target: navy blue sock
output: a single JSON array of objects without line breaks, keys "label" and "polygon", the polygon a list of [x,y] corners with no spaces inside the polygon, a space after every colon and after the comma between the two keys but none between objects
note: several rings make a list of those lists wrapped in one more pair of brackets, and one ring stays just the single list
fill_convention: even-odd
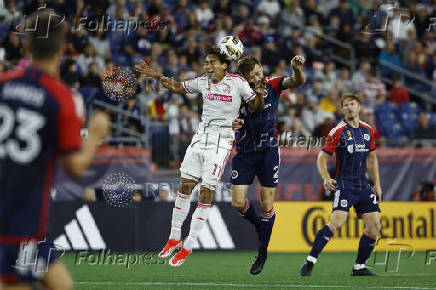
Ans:
[{"label": "navy blue sock", "polygon": [[356,264],[365,264],[374,248],[375,244],[376,238],[371,236],[364,232],[360,239],[358,251],[358,254],[356,260]]},{"label": "navy blue sock", "polygon": [[316,235],[316,236],[312,246],[312,249],[309,255],[315,258],[318,258],[318,256],[334,234],[335,230],[331,227],[329,225],[325,225],[321,230],[320,229]]},{"label": "navy blue sock", "polygon": [[260,244],[259,248],[263,250],[266,250],[268,246],[271,236],[274,223],[275,219],[275,211],[273,207],[270,211],[266,212],[261,211],[260,226]]},{"label": "navy blue sock", "polygon": [[243,218],[247,219],[250,223],[254,225],[256,229],[256,231],[259,237],[260,217],[253,206],[251,206],[249,201],[247,200],[246,199],[244,208],[240,212]]}]

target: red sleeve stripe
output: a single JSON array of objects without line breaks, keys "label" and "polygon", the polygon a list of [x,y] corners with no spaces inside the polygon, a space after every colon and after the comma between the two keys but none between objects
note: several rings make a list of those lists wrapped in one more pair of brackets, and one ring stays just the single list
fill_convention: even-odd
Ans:
[{"label": "red sleeve stripe", "polygon": [[[342,131],[340,130],[344,128],[348,125],[343,121],[341,122],[334,128],[330,131],[329,136],[332,136],[336,134],[336,133],[340,133]],[[337,132],[338,131],[340,132]]]},{"label": "red sleeve stripe", "polygon": [[0,82],[6,82],[11,80],[16,79],[23,76],[25,72],[25,70],[21,69],[14,69],[14,70],[3,72],[5,73],[0,74]]},{"label": "red sleeve stripe", "polygon": [[193,94],[193,92],[189,90],[185,83],[185,81],[183,81],[182,84],[185,89],[188,93]]},{"label": "red sleeve stripe", "polygon": [[227,76],[230,77],[235,77],[240,79],[244,82],[248,82],[247,81],[243,76],[236,74],[229,74],[228,72]]},{"label": "red sleeve stripe", "polygon": [[360,125],[361,125],[366,128],[373,130],[373,129],[368,123],[361,121],[360,120]]},{"label": "red sleeve stripe", "polygon": [[247,102],[247,103],[251,101],[253,99],[255,98],[253,97],[257,96],[253,93],[245,102]]}]

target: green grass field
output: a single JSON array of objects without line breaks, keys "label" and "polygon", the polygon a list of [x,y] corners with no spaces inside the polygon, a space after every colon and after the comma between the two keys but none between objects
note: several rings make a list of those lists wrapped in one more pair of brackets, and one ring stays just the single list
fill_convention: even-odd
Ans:
[{"label": "green grass field", "polygon": [[[299,277],[299,269],[305,254],[270,253],[268,260],[262,273],[257,276],[250,275],[249,271],[255,252],[238,252],[218,251],[216,252],[194,252],[180,268],[173,269],[167,263],[151,265],[143,264],[132,265],[127,271],[125,265],[91,265],[87,263],[75,264],[76,254],[66,254],[63,259],[73,276],[75,289],[270,289],[399,289],[436,289],[436,260],[429,265],[425,264],[426,252],[417,252],[409,259],[405,253],[400,257],[399,266],[399,271],[395,272],[397,264],[398,253],[391,257],[386,272],[386,266],[380,265],[371,268],[379,277],[351,277],[350,273],[355,257],[354,253],[322,253],[311,277]],[[385,259],[381,256],[377,256],[377,263]],[[375,260],[371,256],[368,265]]]}]

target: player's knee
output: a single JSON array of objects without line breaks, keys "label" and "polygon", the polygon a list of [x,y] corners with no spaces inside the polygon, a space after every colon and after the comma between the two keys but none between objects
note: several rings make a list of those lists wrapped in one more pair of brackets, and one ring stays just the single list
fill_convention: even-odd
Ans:
[{"label": "player's knee", "polygon": [[261,211],[266,212],[270,211],[273,207],[273,202],[271,201],[261,201],[260,204]]},{"label": "player's knee", "polygon": [[194,188],[197,184],[198,182],[194,180],[191,179],[181,178],[180,185],[180,191],[182,194],[189,195],[191,194]]},{"label": "player's knee", "polygon": [[234,196],[232,198],[232,207],[238,210],[242,210],[245,206],[245,201],[244,199],[240,199]]},{"label": "player's knee", "polygon": [[205,186],[201,186],[200,191],[200,193],[198,197],[198,202],[203,203],[209,204],[212,203],[214,192],[214,190]]},{"label": "player's knee", "polygon": [[381,225],[380,220],[375,220],[374,222],[370,224],[366,227],[366,231],[372,236],[376,236],[380,233],[381,229]]}]

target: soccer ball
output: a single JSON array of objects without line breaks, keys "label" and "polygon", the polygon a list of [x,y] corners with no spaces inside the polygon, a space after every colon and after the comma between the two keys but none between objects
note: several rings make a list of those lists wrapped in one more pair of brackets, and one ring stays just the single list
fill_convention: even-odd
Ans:
[{"label": "soccer ball", "polygon": [[225,36],[219,41],[218,46],[219,49],[221,53],[227,56],[227,59],[232,60],[237,60],[242,56],[244,47],[243,48],[243,44],[237,37],[231,36]]}]

